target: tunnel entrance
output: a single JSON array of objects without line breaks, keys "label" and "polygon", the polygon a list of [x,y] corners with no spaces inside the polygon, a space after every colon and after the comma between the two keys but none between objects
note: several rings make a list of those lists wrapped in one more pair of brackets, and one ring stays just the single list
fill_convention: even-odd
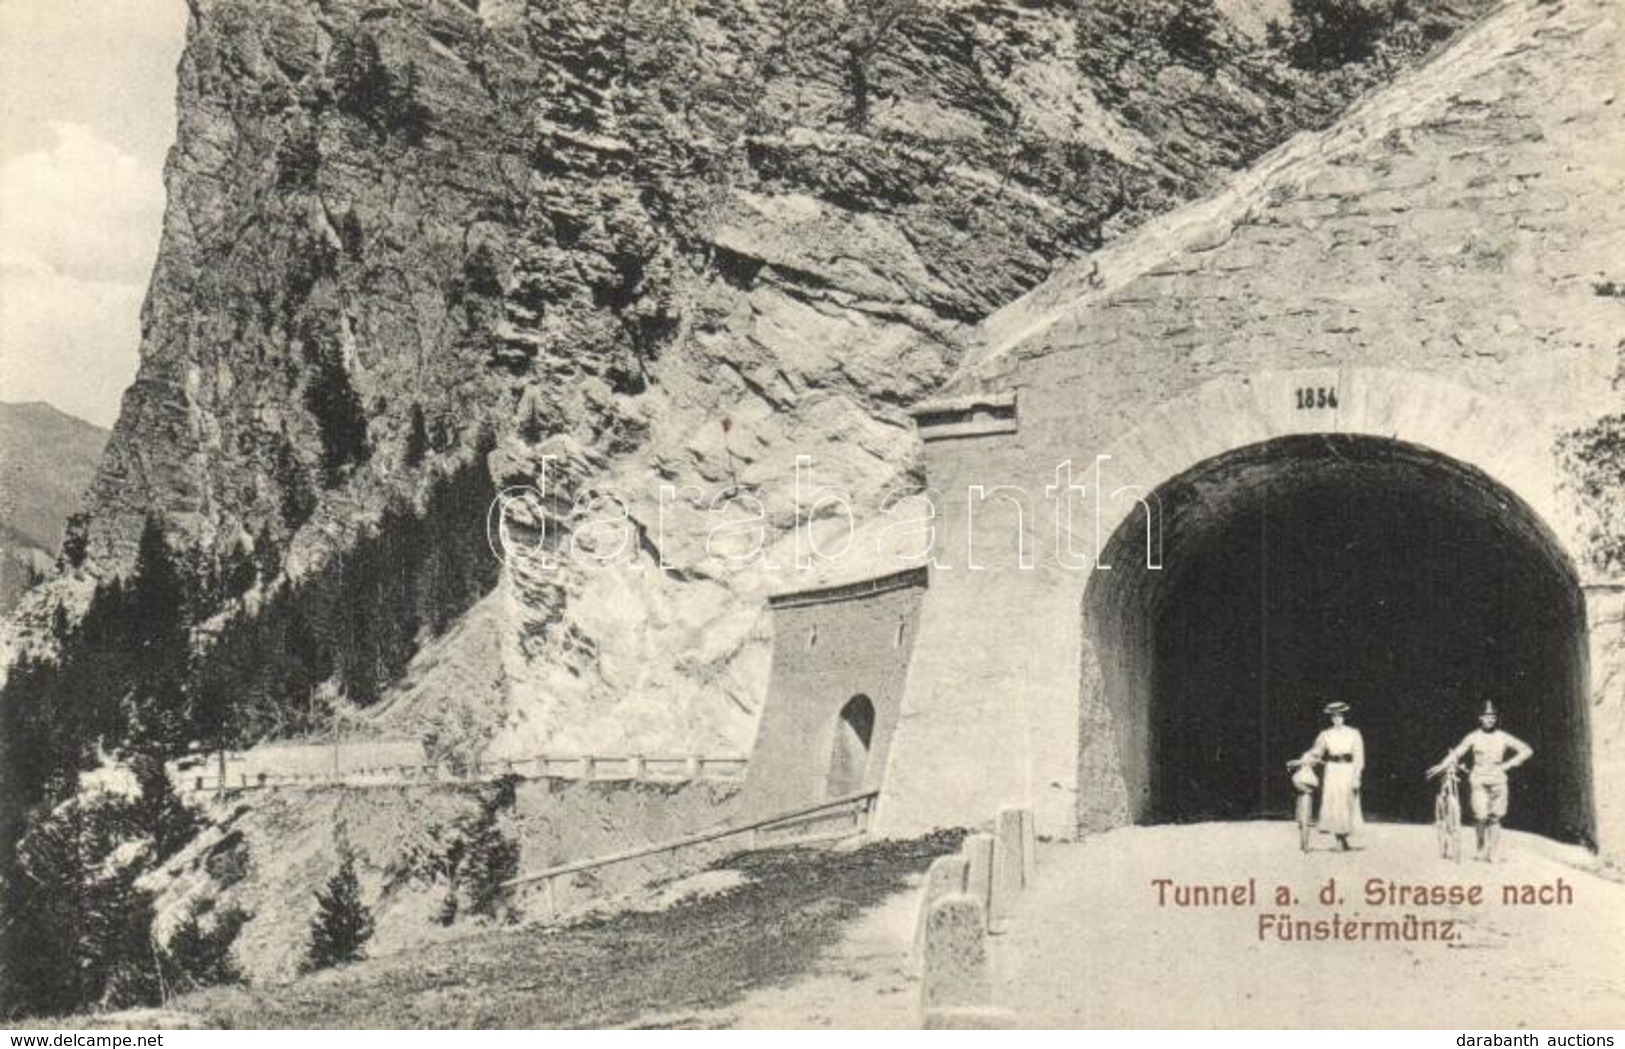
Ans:
[{"label": "tunnel entrance", "polygon": [[875,717],[875,709],[872,702],[867,696],[860,694],[851,698],[842,708],[836,720],[831,751],[826,791],[829,797],[841,797],[861,790],[866,776]]},{"label": "tunnel entrance", "polygon": [[[1367,818],[1429,822],[1433,789],[1422,772],[1472,729],[1486,700],[1495,702],[1504,729],[1534,746],[1535,758],[1513,775],[1509,825],[1567,841],[1593,843],[1584,604],[1572,567],[1543,524],[1513,493],[1469,466],[1416,446],[1362,435],[1300,435],[1249,446],[1202,463],[1160,486],[1162,569],[1147,570],[1145,517],[1132,514],[1107,544],[1084,598],[1085,639],[1096,660],[1086,674],[1084,702],[1104,711],[1084,729],[1109,734],[1111,789],[1123,791],[1131,822],[1169,822],[1287,816],[1293,795],[1283,764],[1312,745],[1328,701],[1347,701],[1367,747],[1363,797]],[[1080,789],[1102,789],[1100,745],[1084,739]]]}]

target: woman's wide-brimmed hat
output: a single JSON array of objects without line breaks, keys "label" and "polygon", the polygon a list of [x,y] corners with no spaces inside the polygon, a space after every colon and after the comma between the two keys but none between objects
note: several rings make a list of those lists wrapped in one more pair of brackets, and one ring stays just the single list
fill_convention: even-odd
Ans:
[{"label": "woman's wide-brimmed hat", "polygon": [[1347,714],[1350,709],[1349,704],[1339,701],[1334,701],[1326,705],[1323,710],[1323,713],[1328,716],[1336,714]]}]

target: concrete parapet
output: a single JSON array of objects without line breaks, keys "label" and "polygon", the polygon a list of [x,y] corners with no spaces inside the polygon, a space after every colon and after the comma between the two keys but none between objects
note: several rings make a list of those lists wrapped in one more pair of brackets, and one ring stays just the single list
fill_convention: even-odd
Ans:
[{"label": "concrete parapet", "polygon": [[1014,1013],[1007,1009],[989,1006],[977,1007],[952,1007],[926,1010],[921,1027],[926,1030],[990,1030],[1013,1029],[1016,1025]]},{"label": "concrete parapet", "polygon": [[937,857],[928,868],[922,890],[921,903],[918,915],[915,939],[916,952],[923,954],[925,938],[932,908],[937,901],[950,896],[963,895],[966,891],[968,865],[964,855],[956,854]]},{"label": "concrete parapet", "polygon": [[1036,838],[1035,817],[1032,809],[1022,809],[1021,842],[1023,865],[1023,887],[1031,885],[1036,876]]},{"label": "concrete parapet", "polygon": [[961,854],[966,860],[965,892],[980,903],[986,909],[991,908],[991,900],[994,862],[995,840],[991,834],[975,833],[968,836],[961,845]]},{"label": "concrete parapet", "polygon": [[927,897],[933,899],[952,894],[964,893],[967,868],[966,858],[961,853],[937,857],[928,869],[926,877]]},{"label": "concrete parapet", "polygon": [[921,997],[923,1018],[928,1018],[937,1010],[986,1007],[993,1001],[984,909],[978,901],[961,892],[938,899],[927,909],[923,937]]},{"label": "concrete parapet", "polygon": [[998,813],[995,824],[989,919],[995,921],[1008,916],[1015,897],[1025,887],[1029,866],[1027,842],[1032,819],[1030,811],[1015,808],[1003,808]]}]

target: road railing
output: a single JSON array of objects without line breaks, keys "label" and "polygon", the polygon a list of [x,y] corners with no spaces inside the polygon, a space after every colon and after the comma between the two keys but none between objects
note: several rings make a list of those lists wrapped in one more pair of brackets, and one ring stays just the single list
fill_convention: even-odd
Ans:
[{"label": "road railing", "polygon": [[525,779],[560,779],[581,781],[688,782],[692,781],[743,782],[749,759],[740,756],[662,755],[587,755],[542,755],[525,758],[485,760],[457,767],[441,763],[373,765],[321,771],[278,772],[273,770],[227,771],[223,781],[218,771],[182,770],[175,773],[181,792],[200,792],[321,787],[335,785],[360,786],[392,786],[442,782],[480,782],[514,774]]},{"label": "road railing", "polygon": [[714,859],[718,854],[778,845],[805,844],[843,839],[866,833],[877,790],[846,795],[738,825],[724,825],[711,830],[593,858],[560,864],[504,882],[502,887],[513,893],[515,899],[528,902],[540,894],[547,916],[559,914],[563,887],[580,883],[593,888],[598,871],[649,859],[659,862],[666,880],[674,880]]}]

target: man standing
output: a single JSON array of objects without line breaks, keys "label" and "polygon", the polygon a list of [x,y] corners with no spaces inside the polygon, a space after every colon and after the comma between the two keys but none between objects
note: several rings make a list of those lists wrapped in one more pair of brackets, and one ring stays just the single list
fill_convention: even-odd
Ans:
[{"label": "man standing", "polygon": [[1497,715],[1492,703],[1487,702],[1479,718],[1480,727],[1467,736],[1427,773],[1432,776],[1454,765],[1470,751],[1472,755],[1472,766],[1469,774],[1470,806],[1475,823],[1476,859],[1488,862],[1495,858],[1498,846],[1500,825],[1508,809],[1508,772],[1527,761],[1534,752],[1529,745],[1497,727]]}]

